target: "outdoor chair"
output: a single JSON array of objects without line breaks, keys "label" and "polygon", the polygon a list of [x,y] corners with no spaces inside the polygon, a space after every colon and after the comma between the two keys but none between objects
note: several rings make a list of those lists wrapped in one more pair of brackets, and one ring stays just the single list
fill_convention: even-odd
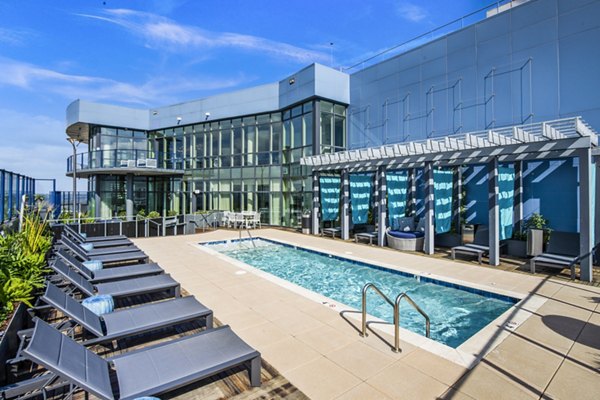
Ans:
[{"label": "outdoor chair", "polygon": [[72,232],[64,229],[61,237],[67,237],[77,244],[87,244],[91,243],[96,248],[118,247],[133,246],[133,243],[128,239],[121,239],[93,241],[89,241],[81,236],[76,236],[71,233]]},{"label": "outdoor chair", "polygon": [[160,292],[172,292],[173,297],[180,297],[180,284],[167,274],[163,274],[138,278],[95,284],[92,283],[82,275],[70,267],[61,259],[57,259],[48,266],[61,277],[77,289],[87,297],[98,295],[110,295],[113,297],[127,297],[149,293]]},{"label": "outdoor chair", "polygon": [[545,252],[531,259],[530,264],[531,273],[535,273],[536,266],[542,266],[561,269],[569,268],[571,272],[571,278],[575,280],[575,265],[579,263],[580,259],[580,238],[579,233],[554,231],[551,232],[549,241]]},{"label": "outdoor chair", "polygon": [[126,236],[122,235],[101,236],[95,237],[85,237],[78,233],[78,232],[68,225],[64,224],[63,227],[63,232],[67,232],[70,236],[76,238],[76,240],[82,243],[91,243],[111,241],[118,241],[116,240],[131,242]]},{"label": "outdoor chair", "polygon": [[394,219],[392,229],[386,230],[386,237],[388,246],[394,249],[404,251],[422,251],[424,243],[424,224],[425,220],[423,217],[415,227],[415,217],[401,217],[396,219]]},{"label": "outdoor chair", "polygon": [[74,244],[68,240],[61,241],[62,245],[68,249],[72,253],[81,260],[86,261],[97,260],[107,264],[120,263],[122,264],[127,263],[139,263],[147,261],[148,257],[146,254],[139,250],[113,254],[93,255],[88,255],[81,247]]},{"label": "outdoor chair", "polygon": [[156,395],[173,390],[238,366],[248,366],[251,386],[260,386],[261,357],[259,353],[244,342],[227,326],[204,331],[200,333],[122,354],[108,359],[104,359],[37,318],[31,342],[23,351],[25,357],[88,393],[101,399],[112,400],[124,400]]},{"label": "outdoor chair", "polygon": [[[138,251],[142,251],[132,243],[126,246],[115,246],[100,248],[96,248],[95,244],[80,244],[76,243],[67,236],[62,236],[58,243],[60,244],[67,245],[71,248],[71,247],[75,247],[80,248],[82,252],[88,256],[94,256],[112,254],[119,254]],[[86,246],[92,247],[90,250],[86,249]]]},{"label": "outdoor chair", "polygon": [[451,248],[451,257],[454,261],[457,253],[459,254],[474,255],[477,257],[479,264],[482,264],[482,258],[489,254],[489,231],[488,227],[484,225],[480,225],[476,231],[475,234],[473,243],[457,246]]},{"label": "outdoor chair", "polygon": [[185,322],[204,319],[207,330],[213,328],[213,312],[191,296],[184,297],[122,309],[101,315],[97,315],[55,285],[48,283],[45,294],[40,297],[43,302],[59,311],[84,329],[87,336],[92,335],[93,337],[82,342],[85,346],[95,344],[104,343],[114,340],[181,324]]},{"label": "outdoor chair", "polygon": [[133,278],[152,275],[162,274],[164,271],[157,263],[137,264],[122,266],[108,267],[93,271],[88,268],[75,257],[63,249],[60,249],[57,254],[63,261],[82,275],[91,283],[99,283]]},{"label": "outdoor chair", "polygon": [[252,227],[253,229],[260,228],[261,228],[260,212],[252,212],[248,219],[246,221],[247,227]]},{"label": "outdoor chair", "polygon": [[231,224],[233,228],[243,228],[245,223],[244,215],[241,213],[236,213],[238,212],[232,214],[232,222]]}]

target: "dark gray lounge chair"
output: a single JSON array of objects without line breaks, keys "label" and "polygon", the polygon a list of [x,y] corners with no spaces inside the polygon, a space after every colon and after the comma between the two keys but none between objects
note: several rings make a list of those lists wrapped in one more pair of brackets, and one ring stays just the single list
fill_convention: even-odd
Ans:
[{"label": "dark gray lounge chair", "polygon": [[207,329],[213,329],[213,312],[199,302],[192,296],[183,297],[124,309],[98,316],[52,283],[48,283],[45,294],[41,297],[42,301],[60,311],[85,329],[87,333],[91,334],[96,337],[82,343],[88,345],[107,342],[113,340],[180,324],[189,321],[205,319]]},{"label": "dark gray lounge chair", "polygon": [[[260,386],[260,353],[253,349],[242,340],[227,326],[209,330],[193,335],[130,352],[105,360],[41,320],[36,320],[33,336],[27,348],[22,351],[28,359],[52,372],[87,392],[102,399],[111,400],[126,400],[144,396],[152,396],[173,390],[237,366],[249,366],[250,381],[252,386]],[[111,382],[111,365],[116,376],[114,388]]]},{"label": "dark gray lounge chair", "polygon": [[580,238],[579,233],[554,231],[551,232],[549,241],[545,252],[531,259],[530,264],[531,273],[535,273],[536,266],[543,266],[560,269],[569,268],[571,272],[572,279],[575,279],[575,265],[579,263],[580,255]]},{"label": "dark gray lounge chair", "polygon": [[63,236],[59,242],[59,243],[70,247],[68,248],[76,247],[80,249],[85,255],[90,256],[125,253],[129,252],[140,251],[140,249],[133,244],[127,245],[129,246],[114,247],[94,248],[90,250],[85,250],[80,244],[76,243],[67,236]]},{"label": "dark gray lounge chair", "polygon": [[135,264],[126,266],[118,266],[106,268],[96,271],[92,271],[88,268],[80,261],[76,257],[69,253],[64,249],[57,250],[57,255],[66,263],[71,267],[75,269],[91,283],[98,283],[132,278],[160,274],[164,273],[164,270],[156,263]]},{"label": "dark gray lounge chair", "polygon": [[489,254],[489,230],[487,226],[481,224],[476,231],[473,243],[457,246],[451,248],[451,258],[454,260],[457,253],[460,254],[473,255],[477,256],[479,264],[482,264],[482,257]]},{"label": "dark gray lounge chair", "polygon": [[148,260],[148,256],[140,250],[116,254],[97,255],[91,256],[87,254],[78,246],[72,244],[72,242],[67,241],[63,241],[64,246],[76,256],[80,259],[85,261],[96,260],[102,261],[104,263],[117,264],[146,262]]},{"label": "dark gray lounge chair", "polygon": [[54,271],[76,288],[83,293],[86,297],[96,295],[106,294],[115,297],[126,297],[150,293],[168,291],[173,293],[174,297],[180,297],[180,284],[169,275],[165,274],[97,284],[94,285],[83,276],[67,265],[63,260],[59,258],[49,265]]},{"label": "dark gray lounge chair", "polygon": [[100,243],[110,241],[119,241],[133,243],[124,235],[113,235],[107,236],[89,237],[85,237],[78,233],[76,230],[65,224],[63,227],[63,232],[65,232],[71,237],[75,238],[75,240],[81,243]]}]

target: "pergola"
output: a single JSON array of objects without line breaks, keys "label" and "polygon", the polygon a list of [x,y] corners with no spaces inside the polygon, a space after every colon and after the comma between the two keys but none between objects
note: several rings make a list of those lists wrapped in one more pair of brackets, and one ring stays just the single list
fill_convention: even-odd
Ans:
[{"label": "pergola", "polygon": [[[592,251],[595,245],[593,237],[600,238],[600,229],[594,226],[594,216],[600,214],[600,204],[596,204],[596,210],[592,210],[595,191],[600,190],[599,173],[593,182],[592,166],[598,166],[597,159],[600,153],[597,134],[580,116],[550,121],[498,128],[488,130],[368,148],[307,157],[301,160],[301,164],[312,168],[313,190],[312,233],[319,234],[319,174],[324,173],[339,173],[341,177],[341,221],[342,239],[349,240],[349,174],[353,172],[374,172],[376,176],[377,211],[379,224],[377,245],[384,246],[386,223],[386,170],[409,169],[411,191],[415,191],[415,169],[422,168],[424,172],[425,186],[425,233],[424,252],[432,255],[434,251],[434,191],[433,174],[434,168],[470,165],[486,165],[488,178],[489,252],[489,265],[499,265],[500,244],[499,229],[498,164],[503,163],[514,163],[515,171],[514,221],[518,224],[523,220],[523,161],[573,158],[579,157],[579,214],[581,269],[581,280],[592,281]],[[459,174],[457,193],[460,197],[462,183]]]}]

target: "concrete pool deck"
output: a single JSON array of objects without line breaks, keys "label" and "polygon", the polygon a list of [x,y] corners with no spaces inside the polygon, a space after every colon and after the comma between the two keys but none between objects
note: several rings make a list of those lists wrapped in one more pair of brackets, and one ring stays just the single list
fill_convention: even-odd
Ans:
[{"label": "concrete pool deck", "polygon": [[262,353],[264,358],[309,397],[316,399],[383,399],[387,398],[410,399],[444,398],[449,399],[521,399],[538,398],[579,399],[596,398],[600,390],[600,288],[531,275],[519,274],[364,245],[264,228],[251,234],[375,263],[442,277],[446,280],[467,282],[473,286],[503,293],[519,293],[535,301],[525,302],[520,312],[529,315],[527,319],[508,315],[493,324],[475,347],[464,349],[482,353],[471,356],[482,360],[469,370],[464,362],[455,362],[402,340],[400,353],[393,353],[388,345],[394,338],[386,333],[379,333],[387,343],[372,333],[365,339],[358,335],[359,320],[349,318],[349,322],[340,316],[340,306],[316,301],[254,273],[249,273],[222,257],[215,256],[196,248],[199,242],[238,238],[238,232],[223,230],[194,235],[143,239],[135,239],[136,244],[202,302],[213,309],[217,318],[229,325],[245,340]]}]

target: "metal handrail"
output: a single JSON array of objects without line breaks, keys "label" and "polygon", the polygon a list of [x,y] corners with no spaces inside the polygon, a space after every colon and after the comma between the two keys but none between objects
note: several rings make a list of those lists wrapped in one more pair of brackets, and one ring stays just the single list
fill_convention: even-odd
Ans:
[{"label": "metal handrail", "polygon": [[430,318],[414,301],[409,295],[403,292],[396,297],[395,302],[391,301],[375,284],[370,282],[364,285],[362,291],[362,331],[360,334],[361,337],[367,337],[367,323],[366,319],[367,313],[367,294],[369,289],[373,290],[391,306],[394,308],[394,331],[395,341],[392,349],[395,353],[400,351],[399,340],[400,312],[400,304],[403,299],[406,299],[411,306],[425,318],[426,326],[426,337],[430,339]]}]

